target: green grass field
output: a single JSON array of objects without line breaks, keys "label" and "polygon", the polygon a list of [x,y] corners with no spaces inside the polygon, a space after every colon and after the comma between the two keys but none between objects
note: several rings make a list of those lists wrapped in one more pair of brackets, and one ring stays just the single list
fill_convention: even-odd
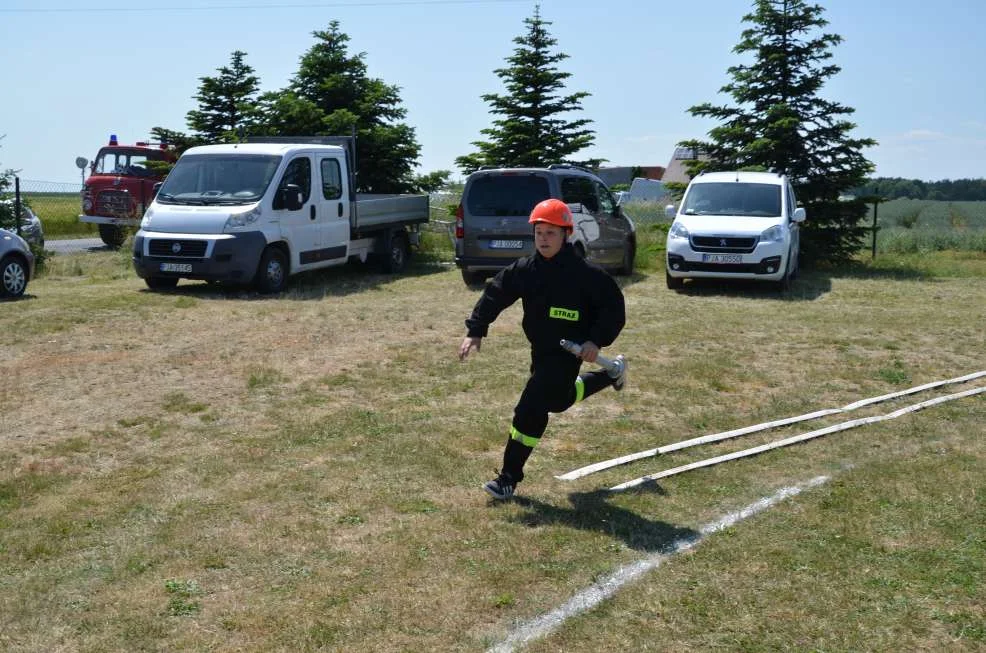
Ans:
[{"label": "green grass field", "polygon": [[[951,250],[986,252],[986,202],[956,202],[897,199],[880,205],[877,214],[879,228],[877,242],[877,253],[918,253]],[[871,226],[873,211],[872,206],[866,224]]]},{"label": "green grass field", "polygon": [[78,216],[81,212],[79,192],[72,193],[22,193],[23,199],[35,212],[41,218],[46,239],[56,239],[90,237],[98,236],[97,226],[79,222]]},{"label": "green grass field", "polygon": [[791,447],[662,480],[638,490],[611,494],[604,489],[634,477],[843,421],[885,412],[984,382],[929,391],[839,416],[652,458],[569,482],[553,477],[586,464],[710,433],[832,407],[983,369],[982,326],[986,321],[986,254],[966,251],[890,255],[840,271],[806,272],[786,295],[748,284],[694,283],[679,293],[666,290],[657,255],[645,255],[635,276],[622,280],[629,323],[610,353],[624,352],[631,362],[630,385],[621,393],[607,391],[553,418],[514,502],[492,505],[479,487],[498,468],[514,402],[526,378],[528,350],[516,306],[501,314],[479,354],[462,363],[456,357],[465,318],[477,298],[442,254],[441,231],[434,231],[424,260],[396,278],[356,265],[301,276],[277,298],[183,281],[174,292],[150,293],[129,267],[127,251],[52,256],[22,301],[0,303],[4,392],[0,396],[0,646],[5,651],[484,651],[501,644],[524,623],[557,608],[594,582],[671,548],[709,524],[784,489],[823,475],[831,480],[717,533],[665,561],[588,612],[559,623],[556,631],[521,648],[527,651],[982,651],[986,646],[983,525],[986,521],[986,396],[970,397]]}]

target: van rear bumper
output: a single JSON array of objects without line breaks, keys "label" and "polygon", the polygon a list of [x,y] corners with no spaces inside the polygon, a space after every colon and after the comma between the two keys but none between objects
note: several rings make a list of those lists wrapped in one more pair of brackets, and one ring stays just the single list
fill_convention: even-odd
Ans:
[{"label": "van rear bumper", "polygon": [[[260,258],[267,244],[266,238],[262,232],[256,231],[218,237],[180,234],[172,234],[140,231],[135,237],[132,260],[136,274],[142,278],[174,277],[210,281],[227,281],[247,283],[254,279]],[[152,254],[152,241],[154,241],[153,251],[161,252],[163,245],[180,244],[183,251],[187,251],[189,246],[197,244],[202,251],[196,251],[194,256]],[[174,265],[189,266],[175,271]]]},{"label": "van rear bumper", "polygon": [[509,257],[476,257],[456,256],[454,260],[457,267],[472,270],[498,270],[507,266],[523,256]]}]

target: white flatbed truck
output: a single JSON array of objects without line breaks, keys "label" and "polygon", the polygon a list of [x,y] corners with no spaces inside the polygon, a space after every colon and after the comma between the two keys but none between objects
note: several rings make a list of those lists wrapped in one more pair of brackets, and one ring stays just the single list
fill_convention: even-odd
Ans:
[{"label": "white flatbed truck", "polygon": [[252,284],[264,294],[283,291],[290,275],[376,256],[388,272],[401,272],[406,265],[413,245],[419,244],[420,225],[430,220],[428,195],[367,195],[354,192],[354,140],[350,137],[284,137],[255,142],[195,147],[185,151],[159,188],[134,237],[132,265],[150,289],[174,288],[180,278]]}]

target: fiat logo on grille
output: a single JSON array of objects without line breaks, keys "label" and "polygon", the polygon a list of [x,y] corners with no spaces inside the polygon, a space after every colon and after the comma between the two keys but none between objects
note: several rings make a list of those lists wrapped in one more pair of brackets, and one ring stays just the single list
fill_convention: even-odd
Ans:
[{"label": "fiat logo on grille", "polygon": [[174,254],[178,254],[182,251],[182,246],[180,242],[176,242],[172,244],[171,249]]}]

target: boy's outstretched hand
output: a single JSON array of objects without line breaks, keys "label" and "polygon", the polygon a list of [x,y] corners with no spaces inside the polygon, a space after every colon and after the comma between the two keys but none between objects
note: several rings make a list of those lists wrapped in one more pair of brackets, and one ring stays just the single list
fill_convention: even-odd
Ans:
[{"label": "boy's outstretched hand", "polygon": [[480,352],[482,338],[478,337],[470,337],[466,336],[460,346],[459,355],[460,360],[464,360],[469,355],[471,351],[475,350],[476,352]]}]

